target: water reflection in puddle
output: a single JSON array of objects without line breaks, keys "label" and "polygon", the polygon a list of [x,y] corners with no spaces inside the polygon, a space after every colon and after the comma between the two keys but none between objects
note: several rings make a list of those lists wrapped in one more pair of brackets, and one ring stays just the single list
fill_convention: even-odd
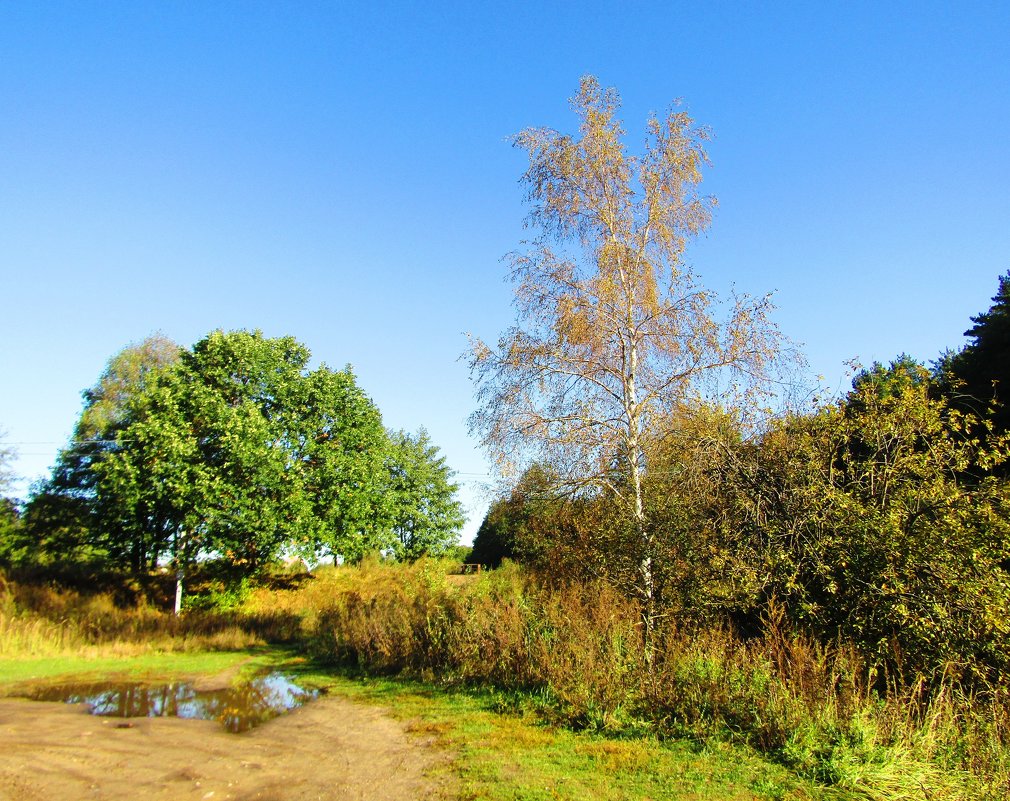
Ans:
[{"label": "water reflection in puddle", "polygon": [[282,673],[273,673],[255,678],[244,684],[219,690],[198,690],[190,682],[175,682],[158,685],[141,684],[136,682],[66,683],[35,687],[24,694],[28,697],[40,701],[58,701],[87,704],[92,714],[116,717],[176,717],[194,719],[218,720],[228,732],[241,732],[304,704],[317,696],[317,692],[303,689]]}]

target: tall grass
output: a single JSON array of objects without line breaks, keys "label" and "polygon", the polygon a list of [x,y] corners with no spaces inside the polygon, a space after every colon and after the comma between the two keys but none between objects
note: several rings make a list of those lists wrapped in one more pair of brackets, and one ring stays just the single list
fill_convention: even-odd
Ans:
[{"label": "tall grass", "polygon": [[851,647],[824,644],[786,630],[774,609],[770,610],[763,637],[743,641],[725,627],[701,631],[666,623],[649,660],[642,647],[636,607],[604,584],[543,584],[513,566],[463,581],[447,577],[444,565],[423,562],[411,567],[375,564],[329,571],[295,592],[253,595],[252,606],[268,604],[303,615],[308,648],[317,656],[374,673],[403,673],[450,682],[483,684],[500,692],[503,705],[532,699],[542,713],[573,727],[606,730],[649,730],[663,735],[744,742],[797,772],[851,799],[1010,799],[1010,695],[995,689],[985,697],[966,695],[951,681],[929,690],[923,685],[881,693],[879,680]]},{"label": "tall grass", "polygon": [[11,581],[0,575],[0,658],[56,656],[67,654],[90,656],[131,655],[161,651],[236,650],[275,641],[290,640],[298,635],[299,620],[290,615],[272,614],[226,614],[199,612],[179,617],[151,605],[141,597],[124,606],[113,592],[84,592],[54,585]]}]

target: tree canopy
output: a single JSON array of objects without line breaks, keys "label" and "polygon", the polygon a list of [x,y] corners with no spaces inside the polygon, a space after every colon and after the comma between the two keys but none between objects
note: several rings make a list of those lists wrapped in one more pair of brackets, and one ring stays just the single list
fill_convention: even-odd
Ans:
[{"label": "tree canopy", "polygon": [[352,370],[309,369],[310,351],[293,337],[267,338],[257,331],[214,331],[186,351],[160,338],[129,347],[112,359],[96,386],[84,393],[85,405],[70,445],[62,453],[50,480],[34,494],[28,517],[39,537],[40,552],[70,548],[112,565],[140,571],[170,560],[181,573],[187,564],[202,556],[222,557],[240,573],[253,573],[285,551],[354,560],[371,551],[389,550],[410,558],[455,538],[462,523],[449,470],[426,435],[387,437],[378,409],[357,384]]},{"label": "tree canopy", "polygon": [[414,559],[427,554],[436,555],[444,553],[457,542],[459,533],[465,521],[461,505],[455,495],[459,486],[451,481],[453,473],[425,430],[421,429],[415,436],[401,431],[391,432],[386,468],[388,485],[385,494],[388,506],[389,522],[392,534],[391,549],[399,559]]}]

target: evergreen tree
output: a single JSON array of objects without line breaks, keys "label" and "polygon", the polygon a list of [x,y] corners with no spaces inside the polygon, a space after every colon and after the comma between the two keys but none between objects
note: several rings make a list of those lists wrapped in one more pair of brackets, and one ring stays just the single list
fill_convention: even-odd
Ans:
[{"label": "evergreen tree", "polygon": [[938,367],[939,378],[946,392],[958,406],[965,408],[980,416],[990,416],[997,434],[1010,431],[1010,271],[999,278],[999,287],[989,310],[971,318],[974,325],[963,334],[972,340],[958,352],[941,357]]}]

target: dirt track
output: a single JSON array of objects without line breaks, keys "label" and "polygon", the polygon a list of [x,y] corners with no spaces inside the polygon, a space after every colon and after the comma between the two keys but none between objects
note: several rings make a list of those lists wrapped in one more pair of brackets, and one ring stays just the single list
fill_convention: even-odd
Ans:
[{"label": "dirt track", "polygon": [[344,801],[429,799],[439,797],[437,781],[427,775],[445,756],[429,744],[407,733],[404,725],[377,709],[338,698],[323,698],[243,734],[228,734],[215,722],[166,718],[119,719],[90,716],[83,707],[0,697],[0,801],[46,801],[168,799],[212,801]]}]

